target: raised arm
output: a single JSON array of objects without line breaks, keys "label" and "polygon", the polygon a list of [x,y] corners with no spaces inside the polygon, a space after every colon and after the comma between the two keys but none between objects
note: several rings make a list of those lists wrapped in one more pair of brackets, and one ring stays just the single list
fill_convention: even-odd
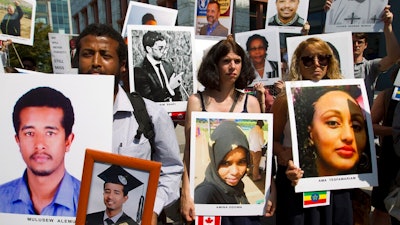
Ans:
[{"label": "raised arm", "polygon": [[393,18],[393,14],[390,10],[390,5],[386,6],[382,15],[382,19],[384,23],[384,33],[385,39],[387,56],[383,57],[379,64],[379,70],[381,71],[385,71],[389,69],[400,57],[400,47],[396,37],[393,31],[393,25],[392,27]]}]

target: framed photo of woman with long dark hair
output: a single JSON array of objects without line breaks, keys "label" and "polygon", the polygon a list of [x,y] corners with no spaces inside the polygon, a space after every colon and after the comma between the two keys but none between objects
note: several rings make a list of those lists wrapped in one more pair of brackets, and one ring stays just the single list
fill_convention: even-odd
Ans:
[{"label": "framed photo of woman with long dark hair", "polygon": [[295,188],[296,192],[343,189],[377,186],[377,171],[373,133],[368,100],[363,79],[343,79],[341,80],[322,80],[318,82],[306,81],[295,81],[286,83],[286,92],[288,97],[289,115],[291,128],[293,157],[295,165],[303,170],[304,174]]}]

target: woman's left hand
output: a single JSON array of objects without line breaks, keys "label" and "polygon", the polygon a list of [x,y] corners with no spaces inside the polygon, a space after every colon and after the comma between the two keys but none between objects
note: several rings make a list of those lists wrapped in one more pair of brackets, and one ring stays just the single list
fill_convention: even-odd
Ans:
[{"label": "woman's left hand", "polygon": [[304,171],[294,165],[294,162],[291,160],[289,160],[288,165],[286,171],[286,175],[289,180],[291,180],[291,182],[292,186],[296,186],[299,180],[299,179],[303,177]]}]

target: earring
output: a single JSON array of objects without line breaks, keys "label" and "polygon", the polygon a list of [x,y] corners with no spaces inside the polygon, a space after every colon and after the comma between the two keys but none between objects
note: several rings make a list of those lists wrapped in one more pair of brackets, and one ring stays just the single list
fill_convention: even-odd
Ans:
[{"label": "earring", "polygon": [[312,151],[312,159],[314,160],[318,158],[318,156],[316,152],[317,151]]},{"label": "earring", "polygon": [[307,147],[313,147],[314,145],[314,144],[313,140],[309,137],[307,140]]},{"label": "earring", "polygon": [[359,164],[358,162],[358,167],[363,170],[368,170],[370,166],[370,160],[368,154],[367,154],[364,152],[363,152],[360,157]]}]

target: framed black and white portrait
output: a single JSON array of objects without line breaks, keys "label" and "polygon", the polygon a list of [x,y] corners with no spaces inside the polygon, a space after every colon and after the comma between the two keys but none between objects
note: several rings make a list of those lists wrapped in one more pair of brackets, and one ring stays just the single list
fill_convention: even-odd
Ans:
[{"label": "framed black and white portrait", "polygon": [[128,25],[128,47],[129,73],[130,89],[139,93],[140,95],[153,101],[164,107],[169,112],[181,112],[186,110],[186,104],[188,97],[197,89],[193,78],[195,69],[193,58],[194,29],[190,27],[161,26],[143,25]]}]

